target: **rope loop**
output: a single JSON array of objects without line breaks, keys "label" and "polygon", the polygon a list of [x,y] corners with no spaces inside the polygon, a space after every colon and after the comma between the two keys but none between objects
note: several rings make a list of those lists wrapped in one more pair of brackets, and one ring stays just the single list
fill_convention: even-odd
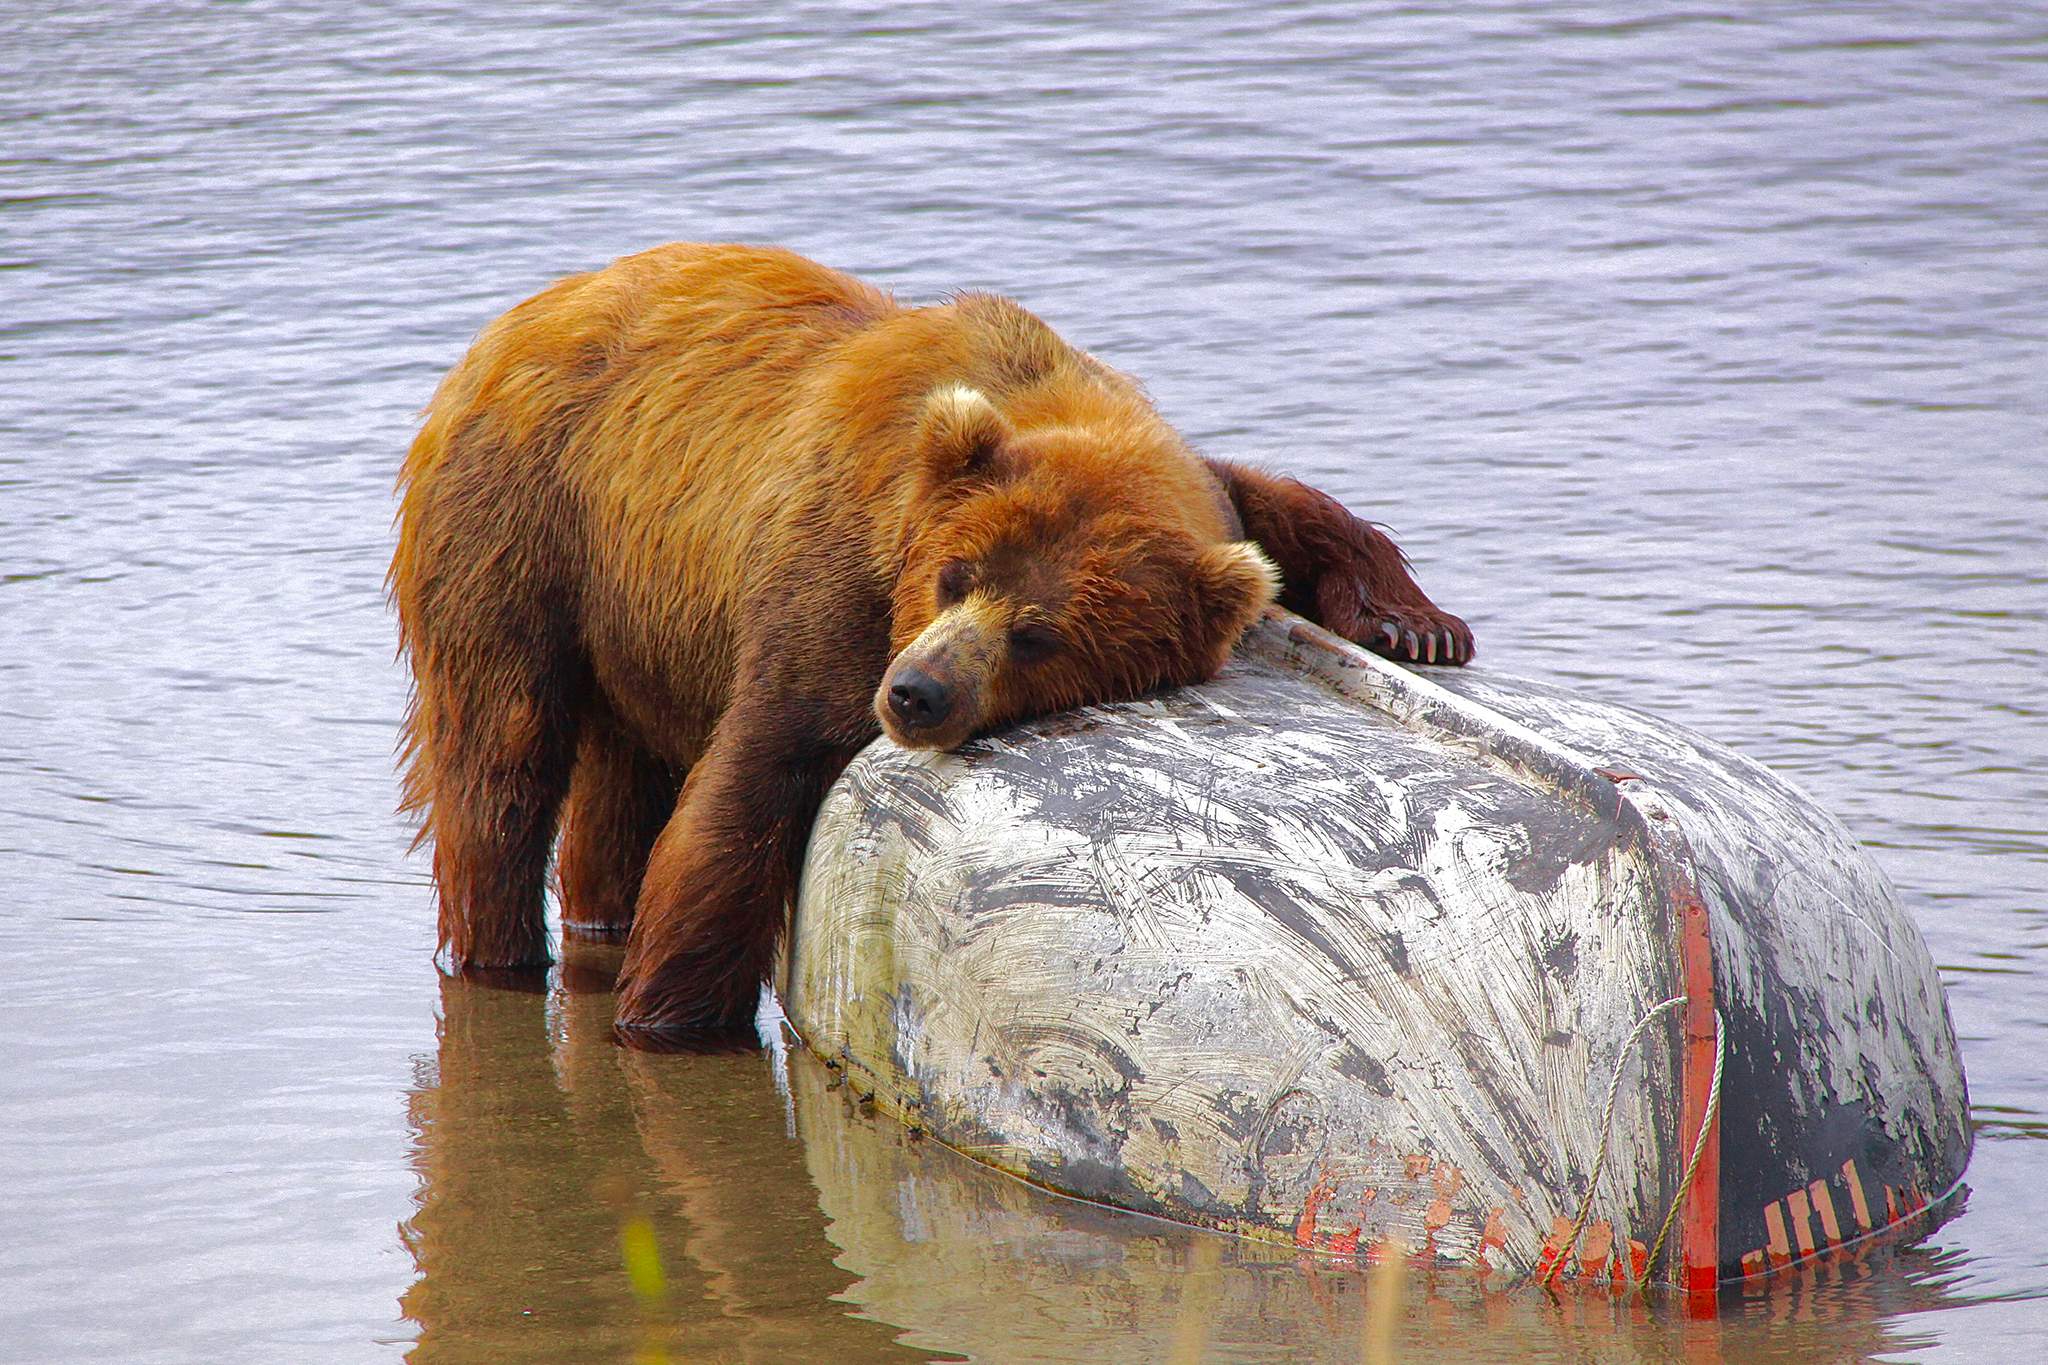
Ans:
[{"label": "rope loop", "polygon": [[[1650,1025],[1669,1011],[1687,1003],[1691,997],[1680,994],[1655,1004],[1634,1026],[1617,1055],[1601,1120],[1601,1142],[1582,1198],[1565,1240],[1539,1282],[1549,1288],[1570,1258],[1583,1231],[1609,1155],[1612,1133],[1612,1122],[1627,1061],[1637,1043]],[[1704,1118],[1671,1205],[1645,1261],[1654,1266],[1694,1180],[1703,1157],[1708,1134],[1718,1114],[1725,1058],[1722,1017],[1717,1007],[1715,1011],[1715,1061]],[[1649,1283],[1646,1274],[1641,1285]]]},{"label": "rope loop", "polygon": [[[1707,1137],[1717,1118],[1721,1097],[1725,1058],[1723,1018],[1717,1007],[1715,1013],[1715,1059],[1705,1111],[1692,1151],[1674,1199],[1647,1257],[1646,1265],[1654,1265],[1678,1213],[1689,1191],[1703,1157]],[[1646,1275],[1642,1285],[1649,1283]]]},{"label": "rope loop", "polygon": [[1625,1040],[1617,1056],[1605,1103],[1601,1124],[1601,1140],[1582,1200],[1572,1221],[1567,1237],[1541,1282],[1548,1287],[1569,1259],[1584,1228],[1610,1149],[1612,1120],[1626,1063],[1637,1042],[1650,1025],[1666,1012],[1686,1003],[1688,997],[1682,995],[1667,999],[1653,1006],[1639,1021]]}]

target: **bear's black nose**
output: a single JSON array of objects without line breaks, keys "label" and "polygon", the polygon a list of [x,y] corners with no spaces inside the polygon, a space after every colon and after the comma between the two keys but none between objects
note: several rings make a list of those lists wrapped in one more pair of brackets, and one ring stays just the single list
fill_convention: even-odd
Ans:
[{"label": "bear's black nose", "polygon": [[913,667],[899,669],[889,692],[890,709],[904,728],[914,730],[928,729],[943,723],[951,713],[953,699],[951,689],[936,679]]}]

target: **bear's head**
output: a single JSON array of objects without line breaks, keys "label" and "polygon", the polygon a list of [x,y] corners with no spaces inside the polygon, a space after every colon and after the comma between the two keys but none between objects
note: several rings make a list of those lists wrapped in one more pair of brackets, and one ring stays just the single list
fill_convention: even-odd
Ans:
[{"label": "bear's head", "polygon": [[1123,699],[1212,677],[1278,589],[1278,572],[1255,544],[1229,539],[1226,505],[1211,476],[1148,409],[1135,421],[1015,426],[983,393],[951,384],[927,397],[912,440],[917,520],[908,538],[894,600],[891,660],[873,704],[887,735],[906,747],[944,749],[1004,723],[1087,703]]}]

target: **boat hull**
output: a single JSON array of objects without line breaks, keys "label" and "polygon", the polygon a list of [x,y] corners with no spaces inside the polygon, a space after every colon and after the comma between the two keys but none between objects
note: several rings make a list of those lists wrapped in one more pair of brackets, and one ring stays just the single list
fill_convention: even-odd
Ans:
[{"label": "boat hull", "polygon": [[985,1163],[1065,1194],[1341,1257],[1401,1249],[1489,1275],[1674,1280],[1698,1292],[1925,1224],[1959,1180],[1969,1149],[1964,1080],[1940,982],[1919,935],[1881,874],[1836,822],[1768,770],[1675,725],[1486,669],[1408,671],[1283,613],[1269,615],[1212,684],[1037,720],[940,755],[872,745],[831,791],[814,829],[781,987],[790,1021],[809,1046],[900,1120]]}]

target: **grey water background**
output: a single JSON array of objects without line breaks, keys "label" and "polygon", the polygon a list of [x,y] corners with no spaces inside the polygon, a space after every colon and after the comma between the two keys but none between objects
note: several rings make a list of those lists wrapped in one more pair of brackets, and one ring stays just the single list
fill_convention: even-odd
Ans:
[{"label": "grey water background", "polygon": [[[436,977],[427,871],[393,812],[392,741],[405,687],[383,598],[395,469],[432,385],[483,322],[555,277],[667,239],[778,241],[921,299],[964,286],[1014,294],[1077,342],[1138,375],[1201,449],[1297,472],[1394,528],[1431,593],[1474,623],[1484,666],[1551,678],[1694,725],[1789,773],[1870,845],[1934,947],[1964,1045],[1978,1138],[1966,1210],[1918,1250],[1726,1312],[1709,1341],[1732,1358],[2030,1359],[2048,1325],[2048,687],[2048,317],[2048,17],[2021,5],[1351,5],[164,5],[0,6],[0,1286],[0,1359],[337,1359],[890,1358],[918,1346],[1000,1360],[1081,1356],[1210,1297],[1241,1306],[1199,1340],[1218,1359],[1356,1358],[1352,1299],[1287,1319],[1315,1272],[1250,1264],[1185,1235],[990,1187],[803,1089],[784,1112],[760,1058],[624,1059],[601,1045],[603,996],[491,992]],[[1443,1358],[1639,1359],[1700,1350],[1702,1327],[1649,1311],[1437,1300],[1415,1304]],[[633,1326],[608,1200],[651,1210],[676,1285],[670,1321]],[[914,1218],[904,1190],[952,1191]],[[884,1164],[925,1171],[877,1192]]]}]

